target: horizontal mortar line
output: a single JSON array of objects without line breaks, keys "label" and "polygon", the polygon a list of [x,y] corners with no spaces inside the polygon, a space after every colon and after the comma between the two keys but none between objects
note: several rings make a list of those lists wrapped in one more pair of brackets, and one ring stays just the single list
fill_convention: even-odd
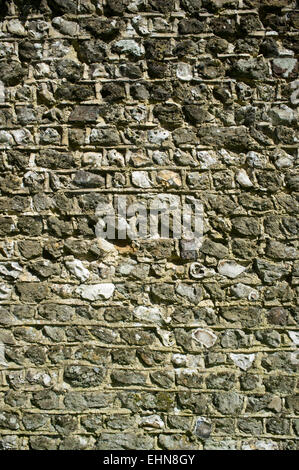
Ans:
[{"label": "horizontal mortar line", "polygon": [[[18,320],[14,324],[1,325],[7,329],[22,326],[59,326],[63,327],[70,326],[75,326],[94,327],[92,326],[115,328],[151,328],[149,329],[158,328],[171,329],[182,328],[189,329],[198,328],[218,331],[233,330],[240,329],[240,327],[226,324],[224,325],[204,325],[201,323],[193,323],[167,324],[159,325],[148,323],[141,323],[137,322],[131,323],[111,322],[103,320],[94,320],[86,321],[74,320],[70,322],[54,321],[38,319],[26,321]],[[297,332],[299,329],[295,326],[275,326],[271,325],[271,330],[276,331],[286,331]],[[247,330],[254,331],[270,330],[268,325],[260,325],[255,327],[250,327],[246,326]],[[288,345],[281,347],[285,348],[291,348],[294,346]],[[274,348],[269,348],[270,352]],[[243,350],[247,348],[239,348]],[[233,323],[239,323],[237,321]]]},{"label": "horizontal mortar line", "polygon": [[[183,436],[188,435],[188,431],[183,429],[166,429],[163,427],[158,430],[151,428],[153,427],[140,426],[129,430],[133,430],[139,434],[142,430],[147,431],[147,434],[142,434],[143,437],[150,436],[170,435],[178,434],[178,436]],[[39,431],[28,431],[19,429],[15,431],[6,431],[0,432],[0,435],[34,436],[39,436],[44,435],[54,437],[58,439],[65,439],[65,434],[54,431],[50,431],[41,427],[40,426]],[[80,436],[84,437],[93,436],[100,439],[102,434],[118,435],[125,432],[121,429],[102,428],[95,432],[88,432],[81,429],[71,433],[71,436]],[[270,434],[259,434],[254,436],[256,440],[268,438],[279,440],[286,440],[288,439],[299,440],[299,436],[288,434],[284,435]],[[238,433],[234,433],[231,437],[231,439],[243,440],[253,437],[253,433],[243,434],[239,431]],[[223,434],[219,433],[220,434],[211,434],[210,439],[218,440],[222,437],[228,437],[227,433]],[[153,452],[158,451],[166,451],[163,449],[151,449]],[[197,448],[196,447],[196,451],[205,450]],[[197,446],[201,444],[198,441]]]}]

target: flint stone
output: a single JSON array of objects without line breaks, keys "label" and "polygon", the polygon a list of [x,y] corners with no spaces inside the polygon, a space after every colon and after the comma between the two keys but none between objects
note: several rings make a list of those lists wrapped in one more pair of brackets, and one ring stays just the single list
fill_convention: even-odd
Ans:
[{"label": "flint stone", "polygon": [[83,298],[87,300],[94,301],[102,299],[102,298],[107,299],[111,298],[113,294],[115,289],[115,285],[111,283],[105,283],[101,284],[97,284],[81,286],[77,289],[77,293]]}]

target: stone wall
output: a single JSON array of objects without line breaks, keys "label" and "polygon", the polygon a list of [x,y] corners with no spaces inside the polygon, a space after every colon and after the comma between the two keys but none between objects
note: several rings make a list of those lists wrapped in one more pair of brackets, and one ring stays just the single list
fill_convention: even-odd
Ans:
[{"label": "stone wall", "polygon": [[[0,276],[0,448],[6,449],[295,449],[298,435],[296,384],[298,329],[296,333],[298,270],[296,258],[298,176],[295,171],[297,161],[299,82],[297,78],[298,14],[294,0],[0,0],[0,191]],[[174,239],[101,240],[95,233],[100,211],[113,206],[121,193],[131,202],[146,201],[158,194],[162,202],[170,199],[176,206],[195,199],[204,203],[204,241],[199,251],[190,242]]]}]

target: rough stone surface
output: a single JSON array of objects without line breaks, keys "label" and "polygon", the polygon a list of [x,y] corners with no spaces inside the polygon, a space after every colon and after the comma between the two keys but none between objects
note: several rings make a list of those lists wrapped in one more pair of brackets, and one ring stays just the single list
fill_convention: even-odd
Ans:
[{"label": "rough stone surface", "polygon": [[[298,383],[298,289],[299,283],[298,242],[298,115],[299,93],[298,62],[298,6],[296,0],[0,0],[0,450],[31,450],[293,450],[298,449],[298,400],[295,387]],[[167,208],[176,209],[188,204],[203,210],[202,236],[197,237],[185,226],[181,237],[174,237],[176,220],[170,216],[170,232],[163,236],[158,232],[166,227]],[[158,197],[158,213],[146,221],[157,225],[158,234],[133,237],[142,225],[142,210]],[[117,206],[124,195],[131,206],[126,218],[122,212],[111,224],[116,232],[102,235]],[[128,226],[131,233],[122,236]]]}]

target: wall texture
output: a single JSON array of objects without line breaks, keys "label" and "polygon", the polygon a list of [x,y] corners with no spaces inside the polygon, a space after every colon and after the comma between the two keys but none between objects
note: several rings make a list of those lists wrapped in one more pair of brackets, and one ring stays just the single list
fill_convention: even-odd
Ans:
[{"label": "wall texture", "polygon": [[[299,83],[297,78],[298,14],[294,0],[13,0],[0,3],[0,210],[0,301],[0,448],[12,449],[295,449],[298,437],[296,378],[298,333],[296,329],[298,272],[296,257],[298,177],[295,172],[297,158]],[[169,200],[176,206],[196,199],[204,204],[204,242],[198,251],[192,243],[174,239],[100,240],[94,231],[101,212],[114,205],[118,194],[126,194],[129,202],[147,202],[157,193],[163,205]]]}]

